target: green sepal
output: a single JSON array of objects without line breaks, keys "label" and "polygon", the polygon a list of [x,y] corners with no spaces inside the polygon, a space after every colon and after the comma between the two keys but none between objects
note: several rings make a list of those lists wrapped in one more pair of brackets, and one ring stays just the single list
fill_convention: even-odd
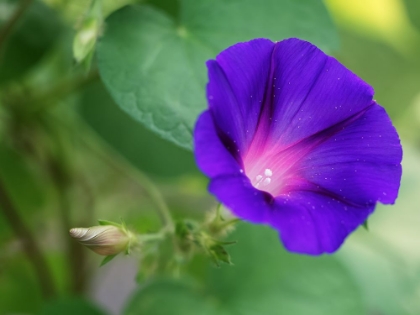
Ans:
[{"label": "green sepal", "polygon": [[127,231],[127,227],[125,223],[121,217],[120,216],[120,220],[121,222],[119,226],[125,231]]},{"label": "green sepal", "polygon": [[368,220],[365,220],[363,224],[362,224],[366,231],[369,231],[368,222]]},{"label": "green sepal", "polygon": [[108,225],[117,226],[115,227],[121,228],[123,227],[122,224],[119,224],[115,222],[106,220],[98,220],[99,225],[103,226]]},{"label": "green sepal", "polygon": [[116,254],[114,255],[110,255],[105,257],[102,261],[100,265],[100,267],[101,267],[108,263],[112,260],[118,255]]},{"label": "green sepal", "polygon": [[218,244],[216,244],[207,249],[213,261],[216,265],[217,267],[221,267],[219,262],[223,262],[230,265],[233,265],[231,258],[229,254],[222,245]]}]

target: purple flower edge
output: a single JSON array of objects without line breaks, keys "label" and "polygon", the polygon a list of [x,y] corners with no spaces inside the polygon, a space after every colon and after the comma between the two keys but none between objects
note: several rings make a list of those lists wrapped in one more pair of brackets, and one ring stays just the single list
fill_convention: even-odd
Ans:
[{"label": "purple flower edge", "polygon": [[237,44],[220,53],[215,60],[208,61],[209,81],[207,87],[208,109],[198,119],[194,132],[194,151],[198,167],[210,178],[209,191],[237,216],[252,223],[268,225],[277,230],[286,249],[292,252],[314,255],[335,252],[351,232],[364,222],[373,211],[377,202],[393,204],[397,196],[401,177],[402,148],[397,133],[384,109],[373,100],[373,89],[335,59],[326,55],[315,46],[307,42],[293,38],[274,43],[263,38]]}]

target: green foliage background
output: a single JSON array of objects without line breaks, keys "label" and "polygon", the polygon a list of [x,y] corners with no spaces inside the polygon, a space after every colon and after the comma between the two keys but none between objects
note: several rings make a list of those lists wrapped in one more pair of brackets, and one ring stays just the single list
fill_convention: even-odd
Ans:
[{"label": "green foliage background", "polygon": [[[101,11],[90,10],[88,1],[44,0],[0,0],[0,187],[12,204],[15,212],[0,197],[0,314],[153,314],[236,314],[381,314],[420,314],[420,212],[418,208],[420,183],[420,4],[417,0],[322,1],[304,0],[200,0],[100,1]],[[69,227],[94,225],[99,218],[117,221],[123,218],[131,229],[141,232],[156,231],[161,224],[141,179],[144,172],[154,180],[176,218],[192,217],[200,221],[216,203],[206,192],[207,181],[196,169],[191,150],[191,133],[196,117],[205,107],[206,61],[231,44],[258,37],[278,40],[294,36],[309,40],[337,58],[375,88],[377,101],[386,108],[401,136],[404,150],[403,177],[399,199],[393,207],[379,206],[369,221],[369,231],[362,229],[353,234],[337,254],[315,258],[289,254],[282,247],[275,232],[265,227],[242,224],[227,238],[239,241],[229,249],[234,265],[215,268],[207,258],[199,255],[182,267],[176,278],[166,269],[157,269],[153,277],[146,277],[147,263],[136,267],[138,259],[119,258],[99,269],[99,258],[70,239],[67,234]],[[75,34],[93,25],[88,42],[74,42],[85,53],[78,64],[71,51]],[[126,266],[133,265],[141,271],[136,281],[126,278]],[[8,25],[20,7],[25,9],[9,32]],[[28,246],[39,250],[41,259],[28,255]],[[88,18],[98,23],[85,23]]]}]

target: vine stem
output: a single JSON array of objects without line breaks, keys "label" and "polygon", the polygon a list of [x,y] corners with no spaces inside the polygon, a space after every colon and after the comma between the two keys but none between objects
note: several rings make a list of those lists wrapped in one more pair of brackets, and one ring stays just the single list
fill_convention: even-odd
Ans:
[{"label": "vine stem", "polygon": [[28,110],[32,113],[38,112],[47,109],[57,102],[57,100],[61,99],[85,86],[89,85],[99,79],[99,73],[97,70],[93,70],[87,74],[78,75],[69,79],[61,81],[57,83],[47,90],[37,95],[33,95],[31,98],[31,108]]},{"label": "vine stem", "polygon": [[20,18],[26,10],[29,7],[33,0],[21,0],[20,6],[18,8],[6,23],[0,31],[0,50],[1,50],[7,38]]},{"label": "vine stem", "polygon": [[153,241],[162,241],[164,238],[165,237],[163,233],[158,233],[154,234],[142,234],[138,235],[138,239],[141,243]]},{"label": "vine stem", "polygon": [[67,146],[68,140],[64,134],[57,127],[55,123],[44,124],[46,132],[50,133],[55,146],[55,153],[50,152],[48,156],[48,168],[51,179],[56,189],[59,213],[61,224],[61,228],[65,235],[66,242],[65,247],[67,257],[66,262],[68,265],[70,273],[70,291],[75,294],[81,294],[85,288],[85,274],[86,270],[85,266],[86,258],[85,253],[81,247],[69,237],[67,233],[73,226],[71,218],[72,206],[72,201],[70,192],[75,183],[74,172],[71,161],[69,148]]},{"label": "vine stem", "polygon": [[81,122],[80,123],[79,129],[83,129],[83,135],[82,140],[86,146],[96,153],[102,160],[119,172],[123,173],[134,181],[139,183],[141,187],[145,190],[150,199],[154,202],[158,214],[162,223],[164,232],[167,233],[173,233],[175,229],[175,225],[172,216],[164,199],[158,188],[157,188],[149,177],[137,168],[133,166],[130,162],[107,143],[103,140],[90,129]]},{"label": "vine stem", "polygon": [[[81,138],[85,145],[97,154],[103,160],[109,165],[141,185],[151,199],[156,204],[156,209],[166,232],[173,233],[175,226],[172,217],[164,199],[158,188],[152,182],[147,175],[134,166],[124,157],[92,131],[90,128],[86,127],[83,122],[79,121],[79,129],[83,129],[83,135]],[[33,113],[47,108],[56,100],[61,98],[66,95],[70,94],[76,90],[93,82],[100,78],[97,69],[85,76],[73,78],[71,81],[60,82],[47,91],[39,95],[33,97]]]},{"label": "vine stem", "polygon": [[12,201],[3,183],[0,178],[0,204],[1,210],[15,233],[22,243],[23,249],[27,257],[32,264],[37,275],[43,296],[47,299],[56,296],[56,291],[52,276],[49,270],[48,264],[39,246],[30,230],[26,225]]},{"label": "vine stem", "polygon": [[[75,242],[71,238],[67,237],[66,248],[68,263],[71,275],[70,284],[71,285],[70,289],[72,293],[81,294],[85,288],[85,259],[86,261],[85,253],[79,245]],[[61,213],[61,224],[65,232],[65,235],[68,236],[68,232],[72,227],[70,218],[71,208],[71,202],[68,195],[68,187],[59,187],[58,192],[59,206]],[[57,184],[59,186],[61,185],[58,182]]]}]

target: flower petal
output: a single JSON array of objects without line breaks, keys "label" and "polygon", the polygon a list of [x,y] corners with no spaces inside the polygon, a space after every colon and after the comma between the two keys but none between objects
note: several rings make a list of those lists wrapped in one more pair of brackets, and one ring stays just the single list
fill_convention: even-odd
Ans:
[{"label": "flower petal", "polygon": [[332,193],[341,196],[342,200],[346,200],[357,205],[364,205],[379,202],[387,204],[393,203],[397,197],[402,171],[401,165],[402,151],[399,138],[396,131],[384,109],[375,103],[367,109],[360,117],[341,129],[338,133],[324,133],[323,137],[329,136],[326,140],[314,147],[299,163],[297,171],[300,177],[304,178],[315,185],[319,186]]},{"label": "flower petal", "polygon": [[217,134],[216,128],[213,121],[210,111],[208,110],[201,114],[196,124],[194,132],[194,152],[196,161],[199,168],[209,177],[213,177],[225,174],[240,174],[241,165],[228,150]]},{"label": "flower petal", "polygon": [[207,96],[209,103],[209,107],[213,114],[218,126],[223,133],[232,139],[241,153],[247,148],[253,137],[258,121],[268,79],[274,43],[269,40],[263,39],[259,39],[248,42],[240,43],[235,45],[227,49],[218,55],[216,60],[211,60],[207,62],[209,74],[209,82],[207,88]]},{"label": "flower petal", "polygon": [[253,187],[247,177],[241,174],[237,175],[220,176],[212,179],[208,190],[215,195],[217,199],[230,209],[234,214],[244,220],[258,224],[267,224],[278,231],[285,246],[290,251],[303,254],[318,255],[325,253],[331,253],[337,250],[349,234],[365,221],[374,209],[375,203],[360,206],[344,202],[327,192],[317,189],[314,185],[310,185],[306,191],[295,191],[287,195],[283,195],[274,199],[271,195]]},{"label": "flower petal", "polygon": [[308,42],[293,38],[276,43],[273,55],[273,68],[271,91],[271,104],[264,105],[271,108],[266,110],[265,123],[271,123],[269,132],[272,142],[286,146],[301,140],[344,120],[368,107],[372,102],[374,91],[371,87],[332,57],[328,56],[316,47]]},{"label": "flower petal", "polygon": [[296,39],[289,39],[275,44],[268,40],[260,39],[235,45],[222,52],[216,59],[207,63],[210,79],[207,89],[209,108],[198,120],[195,131],[195,155],[200,169],[210,177],[209,190],[237,216],[250,222],[269,225],[278,230],[285,247],[290,251],[315,255],[334,252],[351,232],[364,222],[374,209],[376,202],[393,203],[397,197],[401,175],[401,164],[402,151],[398,136],[385,110],[373,101],[373,89],[336,60],[326,55],[310,43]]},{"label": "flower petal", "polygon": [[209,191],[215,195],[219,201],[229,208],[234,214],[242,219],[255,223],[259,223],[261,224],[270,222],[270,214],[272,206],[274,203],[273,197],[267,193],[259,190],[253,187],[249,179],[244,175],[240,174],[235,176],[230,175],[226,176],[220,176],[212,179],[209,186]]},{"label": "flower petal", "polygon": [[295,192],[288,197],[284,196],[276,198],[276,204],[275,208],[272,212],[271,225],[280,232],[280,236],[285,247],[290,251],[300,253],[315,255],[319,255],[323,253],[331,253],[337,250],[348,235],[364,222],[374,209],[374,204],[366,205],[362,207],[346,203],[326,194],[310,191]]}]

